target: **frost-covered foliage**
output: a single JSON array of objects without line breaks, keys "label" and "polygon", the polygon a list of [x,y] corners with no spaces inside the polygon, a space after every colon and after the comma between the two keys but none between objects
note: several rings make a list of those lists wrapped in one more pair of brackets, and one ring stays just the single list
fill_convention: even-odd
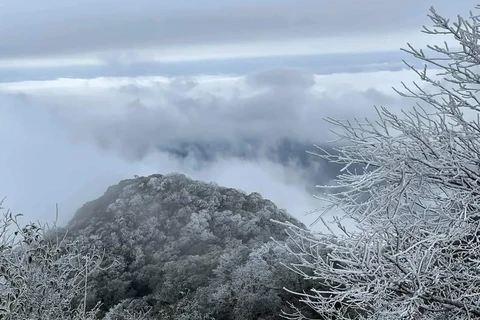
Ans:
[{"label": "frost-covered foliage", "polygon": [[[337,132],[342,143],[337,155],[319,152],[320,157],[345,165],[345,171],[336,179],[336,183],[325,195],[332,205],[325,208],[344,211],[345,217],[356,223],[356,228],[347,229],[341,234],[312,234],[292,227],[289,232],[302,251],[295,253],[297,263],[289,265],[296,273],[317,282],[313,290],[298,294],[306,304],[316,311],[321,319],[443,319],[454,320],[480,318],[480,123],[479,76],[480,54],[480,18],[475,15],[452,23],[438,15],[432,8],[430,17],[434,25],[432,30],[426,29],[426,33],[450,35],[460,48],[428,47],[434,53],[430,56],[411,47],[406,51],[427,64],[441,70],[438,80],[434,80],[426,68],[417,72],[424,84],[400,93],[404,96],[417,99],[418,105],[412,110],[397,114],[385,108],[379,108],[377,121],[349,121],[328,120],[339,128]],[[348,170],[351,164],[365,166],[363,171]],[[292,319],[304,319],[300,311],[286,317]]]},{"label": "frost-covered foliage", "polygon": [[95,319],[97,307],[87,313],[84,307],[85,296],[88,292],[88,278],[100,264],[101,258],[97,251],[92,251],[88,254],[82,254],[78,252],[76,242],[67,241],[58,238],[53,229],[48,231],[35,224],[31,223],[22,227],[17,220],[19,215],[13,215],[8,211],[4,211],[0,224],[0,319],[10,320],[41,319],[61,320],[66,319],[81,320]]},{"label": "frost-covered foliage", "polygon": [[130,310],[128,306],[143,306],[152,308],[148,315],[153,319],[277,319],[282,309],[289,310],[287,302],[302,308],[295,296],[283,290],[283,285],[303,290],[304,283],[279,263],[291,259],[286,249],[273,241],[272,236],[281,243],[287,239],[283,226],[273,223],[271,219],[283,221],[305,228],[287,213],[256,193],[246,194],[237,190],[191,180],[180,174],[145,176],[123,181],[107,190],[104,196],[83,206],[68,226],[70,236],[83,243],[82,251],[89,252],[92,246],[106,250],[104,262],[111,266],[108,270],[96,272],[91,278],[92,290],[88,298],[90,307],[101,300],[103,313],[113,320],[116,310]]},{"label": "frost-covered foliage", "polygon": [[105,316],[102,320],[144,320],[151,319],[149,313],[152,308],[144,303],[138,303],[137,301],[130,299],[126,299],[109,309]]}]

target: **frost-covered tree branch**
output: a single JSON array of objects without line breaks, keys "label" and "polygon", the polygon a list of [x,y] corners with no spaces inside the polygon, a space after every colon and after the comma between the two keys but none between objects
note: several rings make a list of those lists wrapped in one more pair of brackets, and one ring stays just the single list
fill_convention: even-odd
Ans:
[{"label": "frost-covered tree branch", "polygon": [[[425,28],[424,32],[432,35],[441,34],[451,36],[461,49],[456,50],[447,46],[428,46],[429,54],[410,46],[406,51],[426,64],[423,70],[411,69],[418,74],[422,82],[397,92],[403,96],[417,100],[416,106],[408,111],[394,112],[384,107],[377,107],[378,118],[374,121],[369,119],[348,121],[328,119],[335,127],[340,145],[335,154],[320,150],[316,155],[333,162],[343,164],[345,168],[333,186],[324,187],[327,204],[322,213],[321,219],[333,209],[340,210],[346,218],[356,223],[355,229],[347,230],[338,218],[338,224],[346,231],[342,234],[306,234],[291,227],[290,232],[297,246],[291,250],[299,262],[288,267],[308,279],[315,279],[319,286],[308,292],[296,293],[324,319],[350,319],[352,315],[358,319],[461,319],[480,318],[480,102],[478,93],[480,89],[480,51],[479,38],[480,16],[471,13],[467,20],[461,17],[453,23],[442,17],[432,8],[429,16],[434,25],[431,29]],[[290,315],[290,319],[303,319],[301,313]],[[361,166],[362,171],[349,169]]]}]

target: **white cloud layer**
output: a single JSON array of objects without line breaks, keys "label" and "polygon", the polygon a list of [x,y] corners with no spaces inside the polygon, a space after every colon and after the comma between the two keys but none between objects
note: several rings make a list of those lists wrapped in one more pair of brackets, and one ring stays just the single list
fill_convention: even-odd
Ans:
[{"label": "white cloud layer", "polygon": [[[374,104],[382,104],[390,108],[408,107],[408,101],[400,100],[391,88],[401,81],[408,83],[416,78],[408,71],[319,76],[292,69],[273,69],[241,77],[220,76],[181,78],[149,77],[139,78],[62,79],[54,81],[25,82],[0,84],[0,144],[6,156],[0,158],[1,195],[8,196],[6,206],[17,212],[24,212],[29,219],[53,220],[56,201],[60,204],[61,222],[66,222],[81,204],[98,196],[110,185],[116,183],[121,179],[154,173],[182,172],[191,177],[253,192],[259,192],[308,224],[314,217],[304,217],[303,213],[320,204],[305,191],[312,168],[297,162],[304,153],[303,144],[324,143],[328,136],[328,127],[321,119],[328,116],[345,118],[371,116]],[[300,149],[294,152],[282,149],[282,138],[300,144]],[[332,173],[320,171],[333,169],[319,166],[319,179],[328,179]],[[171,151],[183,145],[186,153],[181,157]],[[212,154],[202,158],[201,150]]]}]

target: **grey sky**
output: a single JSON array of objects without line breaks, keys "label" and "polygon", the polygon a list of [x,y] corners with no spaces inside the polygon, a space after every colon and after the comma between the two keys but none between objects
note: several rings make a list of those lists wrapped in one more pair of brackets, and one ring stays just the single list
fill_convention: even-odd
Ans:
[{"label": "grey sky", "polygon": [[[416,33],[427,20],[426,15],[431,2],[415,0],[392,1],[376,0],[338,0],[320,1],[316,0],[240,1],[224,0],[177,1],[129,0],[121,1],[105,0],[95,1],[91,0],[67,1],[53,0],[33,1],[28,4],[13,0],[3,0],[0,5],[0,59],[40,58],[73,56],[79,59],[87,58],[116,59],[134,59],[140,51],[148,49],[157,50],[157,55],[173,55],[184,47],[193,60],[196,55],[206,54],[210,45],[213,50],[219,46],[241,44],[236,50],[255,51],[255,44],[277,42],[278,50],[286,49],[291,41],[301,39],[321,39],[315,44],[321,48],[338,45],[325,40],[342,37],[360,38],[373,35],[383,37],[393,33]],[[441,13],[462,12],[473,7],[474,2],[470,0],[436,0],[435,5]],[[349,50],[355,50],[354,44]],[[376,51],[375,46],[369,51]]]}]

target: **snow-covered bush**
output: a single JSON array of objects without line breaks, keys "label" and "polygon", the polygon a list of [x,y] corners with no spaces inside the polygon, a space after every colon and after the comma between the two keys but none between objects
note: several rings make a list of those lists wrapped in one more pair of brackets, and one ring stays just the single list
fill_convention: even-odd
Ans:
[{"label": "snow-covered bush", "polygon": [[90,255],[80,254],[77,249],[74,241],[66,241],[55,233],[55,228],[48,230],[33,223],[21,226],[18,221],[19,215],[14,215],[8,211],[3,211],[3,217],[0,221],[0,319],[9,320],[42,319],[61,320],[68,319],[81,320],[95,319],[96,309],[87,311],[83,302],[88,294],[88,277],[100,264],[102,256],[94,252]]},{"label": "snow-covered bush", "polygon": [[[424,70],[411,69],[419,75],[422,82],[410,90],[406,85],[400,95],[416,100],[417,106],[403,112],[395,112],[386,108],[377,108],[379,118],[371,120],[344,121],[329,119],[330,123],[336,126],[339,139],[336,153],[320,151],[319,156],[332,162],[342,164],[345,168],[334,184],[325,190],[325,199],[329,202],[319,220],[324,221],[326,212],[333,209],[345,214],[336,221],[344,232],[315,234],[292,227],[289,232],[296,244],[290,247],[297,260],[290,268],[307,279],[316,281],[318,286],[309,291],[296,293],[323,319],[465,319],[480,318],[480,73],[480,17],[473,13],[467,20],[460,17],[453,23],[439,15],[432,7],[430,16],[434,29],[424,29],[427,34],[449,36],[450,46],[429,46],[431,56],[412,47],[406,51],[426,65]],[[291,319],[304,319],[300,312],[285,317]],[[345,228],[346,220],[355,222],[355,227]],[[435,69],[436,75],[427,72],[427,64]]]}]

